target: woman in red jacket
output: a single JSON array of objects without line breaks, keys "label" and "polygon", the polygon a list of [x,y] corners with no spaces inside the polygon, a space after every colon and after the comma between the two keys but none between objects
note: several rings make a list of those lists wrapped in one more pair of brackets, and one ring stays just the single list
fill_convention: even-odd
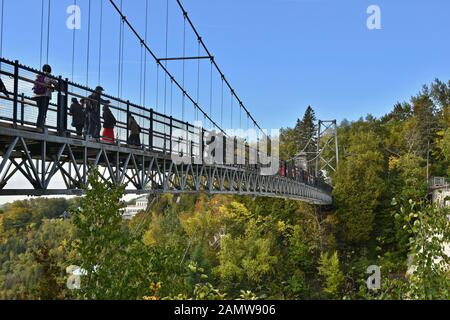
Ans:
[{"label": "woman in red jacket", "polygon": [[103,119],[104,121],[103,126],[102,141],[108,143],[115,143],[114,128],[116,124],[116,120],[109,107],[109,104],[105,104],[103,110]]}]

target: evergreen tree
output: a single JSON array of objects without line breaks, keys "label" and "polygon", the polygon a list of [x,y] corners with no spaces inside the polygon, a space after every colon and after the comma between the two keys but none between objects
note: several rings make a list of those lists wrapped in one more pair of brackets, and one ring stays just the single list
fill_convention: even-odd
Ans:
[{"label": "evergreen tree", "polygon": [[439,128],[439,124],[437,116],[437,109],[432,100],[428,87],[424,86],[422,91],[416,96],[412,98],[413,108],[413,112],[415,123],[415,129],[418,135],[417,148],[417,153],[425,158],[428,158],[432,142]]},{"label": "evergreen tree", "polygon": [[344,275],[340,269],[340,266],[338,254],[336,251],[331,255],[327,252],[321,253],[320,258],[319,265],[317,269],[319,273],[324,279],[324,292],[330,295],[333,299],[339,298],[340,290],[344,282]]},{"label": "evergreen tree", "polygon": [[340,164],[334,178],[334,189],[333,193],[335,204],[337,208],[336,212],[340,225],[340,238],[349,244],[364,244],[371,239],[372,232],[374,227],[375,216],[383,203],[382,196],[386,188],[382,173],[386,170],[384,156],[380,148],[381,140],[375,133],[365,126],[351,132],[348,142],[350,145],[347,149],[347,155]]},{"label": "evergreen tree", "polygon": [[[297,151],[296,154],[302,151],[306,152],[307,160],[310,161],[315,158],[315,152],[317,152],[317,133],[316,118],[315,113],[312,107],[308,106],[306,110],[302,120],[298,119],[297,124],[294,130],[295,131],[295,135]],[[309,171],[313,170],[314,163],[310,163]]]},{"label": "evergreen tree", "polygon": [[304,150],[307,152],[315,152],[317,149],[317,135],[316,118],[315,113],[312,107],[308,106],[306,110],[302,120],[298,119],[296,127],[295,126],[296,135],[299,151]]}]

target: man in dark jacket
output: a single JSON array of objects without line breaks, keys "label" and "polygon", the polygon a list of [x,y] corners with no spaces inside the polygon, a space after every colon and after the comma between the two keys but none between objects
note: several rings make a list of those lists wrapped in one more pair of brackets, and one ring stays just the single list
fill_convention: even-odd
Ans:
[{"label": "man in dark jacket", "polygon": [[100,109],[102,104],[108,104],[111,102],[108,100],[104,100],[101,98],[102,92],[105,90],[101,86],[97,86],[95,90],[87,99],[90,110],[89,109],[90,114],[89,133],[93,138],[98,139],[100,136],[101,126]]},{"label": "man in dark jacket", "polygon": [[70,112],[72,116],[72,127],[76,128],[76,132],[78,136],[82,136],[85,122],[85,113],[82,106],[78,101],[76,98],[72,98],[72,103],[70,107]]},{"label": "man in dark jacket", "polygon": [[141,146],[140,139],[141,128],[131,113],[129,113],[128,116],[128,125],[130,132],[130,134],[128,140],[128,144],[132,146],[137,146],[137,147]]}]

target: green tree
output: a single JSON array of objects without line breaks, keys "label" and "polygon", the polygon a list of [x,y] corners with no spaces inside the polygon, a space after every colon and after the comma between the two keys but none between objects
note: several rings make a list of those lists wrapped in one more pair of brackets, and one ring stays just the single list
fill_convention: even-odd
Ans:
[{"label": "green tree", "polygon": [[28,208],[20,205],[20,204],[16,204],[9,208],[8,210],[3,216],[3,227],[5,230],[18,229],[26,228],[32,220],[32,211]]},{"label": "green tree", "polygon": [[385,190],[385,184],[383,178],[383,174],[386,169],[384,155],[381,149],[381,139],[376,133],[366,129],[352,131],[348,140],[350,145],[347,149],[347,156],[341,162],[334,179],[335,182],[333,195],[337,209],[336,214],[339,220],[340,234],[340,238],[349,243],[357,244],[365,243],[370,239],[374,226],[374,222],[375,216],[382,203],[382,196]]},{"label": "green tree", "polygon": [[297,142],[299,151],[305,149],[306,152],[316,152],[317,148],[317,132],[316,121],[317,121],[314,110],[311,106],[308,106],[302,119],[303,120],[298,120],[295,130],[297,135]]},{"label": "green tree", "polygon": [[293,128],[282,129],[280,133],[280,155],[281,159],[286,160],[291,159],[301,151],[304,150],[310,158],[315,157],[311,153],[317,151],[317,135],[316,118],[315,113],[312,107],[308,106],[302,119],[298,119],[295,127]]},{"label": "green tree", "polygon": [[318,269],[319,274],[324,278],[324,288],[323,290],[333,298],[340,298],[340,291],[344,281],[344,276],[340,268],[338,253],[335,251],[331,256],[326,252],[321,254]]},{"label": "green tree", "polygon": [[65,285],[67,279],[65,271],[72,256],[72,250],[71,243],[74,237],[74,228],[69,220],[49,220],[45,219],[38,225],[31,226],[14,234],[10,234],[5,242],[0,242],[0,299],[61,299],[72,297]]},{"label": "green tree", "polygon": [[408,297],[415,299],[450,299],[450,257],[446,251],[446,246],[450,245],[450,211],[447,209],[439,209],[432,205],[425,205],[411,201],[409,207],[403,208],[397,218],[404,220],[404,226],[408,231],[410,235],[410,252],[412,265],[408,277],[409,284]]},{"label": "green tree", "polygon": [[379,292],[364,295],[365,298],[371,299],[402,300],[406,299],[423,300],[450,300],[450,257],[446,249],[450,243],[450,212],[448,208],[439,208],[425,202],[415,202],[411,200],[408,204],[401,206],[395,217],[399,223],[409,236],[408,246],[409,250],[408,268],[399,276],[398,270],[393,276],[389,274],[389,265],[382,264],[385,276],[383,276],[382,287]]},{"label": "green tree", "polygon": [[94,172],[89,177],[90,188],[85,190],[87,195],[81,200],[80,207],[73,211],[74,223],[77,229],[78,238],[75,247],[78,257],[79,266],[87,273],[82,279],[82,287],[80,291],[80,296],[85,299],[142,299],[147,292],[148,286],[151,282],[151,257],[141,241],[133,237],[124,227],[122,220],[122,214],[123,204],[121,200],[124,192],[124,186],[111,185],[99,181],[98,173]]}]

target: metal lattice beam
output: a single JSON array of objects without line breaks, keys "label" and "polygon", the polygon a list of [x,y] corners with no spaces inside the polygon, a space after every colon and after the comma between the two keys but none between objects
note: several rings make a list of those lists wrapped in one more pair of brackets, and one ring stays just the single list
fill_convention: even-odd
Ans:
[{"label": "metal lattice beam", "polygon": [[[183,193],[234,194],[295,199],[314,204],[323,205],[331,204],[331,195],[323,190],[289,178],[278,176],[263,176],[256,171],[232,166],[200,164],[177,164],[172,161],[169,155],[115,145],[111,145],[64,137],[45,133],[41,134],[12,128],[0,127],[0,155],[3,159],[0,164],[0,195],[29,195],[33,196],[50,195],[82,195],[82,185],[87,181],[88,173],[95,168],[99,169],[101,179],[112,184],[119,183],[126,184],[126,194],[137,194],[152,193],[156,194],[167,193],[179,194]],[[31,183],[31,188],[7,189],[8,183],[13,176],[19,173]],[[63,179],[66,189],[50,189],[51,182],[58,176]]]},{"label": "metal lattice beam", "polygon": [[335,172],[339,163],[339,150],[337,130],[337,121],[335,120],[323,121],[325,120],[320,120],[318,126],[317,156],[316,157],[316,170],[315,175],[319,177],[319,171],[326,170],[330,170]]}]

